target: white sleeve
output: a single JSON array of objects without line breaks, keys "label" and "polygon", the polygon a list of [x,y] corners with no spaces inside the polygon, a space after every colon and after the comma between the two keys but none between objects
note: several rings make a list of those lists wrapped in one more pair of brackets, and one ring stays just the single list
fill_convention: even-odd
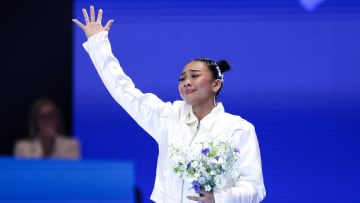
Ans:
[{"label": "white sleeve", "polygon": [[226,202],[227,203],[257,203],[261,201],[265,198],[266,193],[263,180],[262,168],[259,145],[254,127],[251,124],[251,127],[245,130],[239,130],[235,132],[236,143],[237,143],[240,150],[240,158],[236,164],[233,170],[238,170],[239,174],[238,178],[235,182],[235,186],[230,188],[224,189],[214,193],[216,203]]},{"label": "white sleeve", "polygon": [[165,103],[153,94],[148,93],[146,94],[142,93],[139,89],[137,89],[131,79],[124,72],[119,62],[112,52],[110,42],[108,38],[108,31],[103,31],[91,37],[83,45],[85,49],[88,53],[101,79],[109,92],[116,102],[121,105],[126,112],[148,133],[158,142],[160,133],[165,127],[168,120],[168,116],[171,115],[172,104],[169,102]]}]

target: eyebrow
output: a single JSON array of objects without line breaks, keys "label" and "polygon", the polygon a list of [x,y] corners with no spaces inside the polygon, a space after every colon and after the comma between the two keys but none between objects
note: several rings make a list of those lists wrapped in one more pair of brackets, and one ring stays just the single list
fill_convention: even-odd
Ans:
[{"label": "eyebrow", "polygon": [[[191,69],[188,71],[193,72],[202,72],[199,70],[195,69]],[[181,73],[180,76],[184,75],[186,72],[187,71],[185,71]]]}]

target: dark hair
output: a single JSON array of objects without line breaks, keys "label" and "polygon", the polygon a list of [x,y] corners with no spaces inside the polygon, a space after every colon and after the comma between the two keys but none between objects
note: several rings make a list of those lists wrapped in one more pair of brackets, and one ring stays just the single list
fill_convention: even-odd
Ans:
[{"label": "dark hair", "polygon": [[217,97],[222,88],[224,84],[223,77],[223,73],[229,70],[230,70],[230,64],[225,60],[223,60],[215,61],[209,58],[204,57],[200,57],[200,58],[193,59],[192,61],[199,61],[205,63],[210,71],[211,71],[213,79],[216,80],[216,79],[220,79],[222,83],[220,89],[217,91],[216,96]]},{"label": "dark hair", "polygon": [[56,117],[57,123],[57,130],[59,133],[63,133],[64,131],[62,120],[62,116],[60,111],[57,105],[52,99],[45,97],[40,97],[42,98],[38,98],[33,104],[29,113],[29,134],[31,138],[34,138],[38,136],[38,132],[39,130],[37,124],[39,113],[39,112],[44,106],[49,105],[53,106],[55,112],[54,112]]}]

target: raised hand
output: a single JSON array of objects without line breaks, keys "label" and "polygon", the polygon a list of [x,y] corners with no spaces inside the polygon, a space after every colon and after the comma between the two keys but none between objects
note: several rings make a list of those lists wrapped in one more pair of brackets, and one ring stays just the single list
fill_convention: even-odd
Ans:
[{"label": "raised hand", "polygon": [[98,10],[98,15],[96,20],[94,5],[93,7],[91,4],[90,9],[90,19],[87,12],[83,7],[82,12],[84,17],[85,23],[85,25],[82,23],[77,19],[72,19],[72,21],[80,27],[85,33],[85,34],[87,37],[88,38],[102,31],[109,31],[111,26],[114,21],[113,19],[107,21],[107,22],[104,28],[101,23],[102,20],[103,10],[101,9]]}]

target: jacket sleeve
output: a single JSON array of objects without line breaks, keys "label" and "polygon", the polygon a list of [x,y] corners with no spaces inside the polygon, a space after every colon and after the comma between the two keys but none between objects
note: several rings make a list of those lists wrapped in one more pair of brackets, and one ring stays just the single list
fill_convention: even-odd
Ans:
[{"label": "jacket sleeve", "polygon": [[263,180],[262,167],[259,147],[255,129],[251,124],[249,128],[235,131],[233,138],[234,143],[236,143],[240,150],[240,157],[233,169],[239,172],[238,178],[235,181],[235,186],[224,189],[214,193],[216,203],[226,202],[227,203],[257,203],[261,201],[265,198],[266,193]]},{"label": "jacket sleeve", "polygon": [[124,110],[148,133],[158,142],[160,133],[165,127],[173,105],[169,102],[165,103],[153,94],[147,93],[146,95],[136,88],[132,80],[124,72],[117,58],[113,55],[107,31],[103,31],[91,37],[82,45],[88,53],[101,79],[109,92],[116,102],[121,105]]}]

